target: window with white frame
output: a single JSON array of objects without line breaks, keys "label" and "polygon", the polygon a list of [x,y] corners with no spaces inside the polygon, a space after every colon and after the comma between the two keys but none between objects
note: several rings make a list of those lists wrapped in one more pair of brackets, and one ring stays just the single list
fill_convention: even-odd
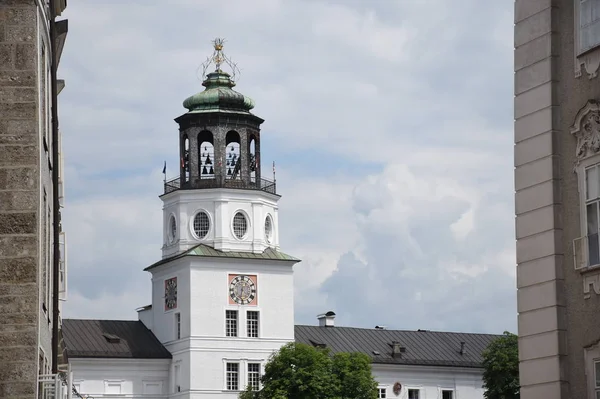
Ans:
[{"label": "window with white frame", "polygon": [[454,391],[452,390],[443,390],[441,391],[442,395],[442,399],[453,399],[454,397]]},{"label": "window with white frame", "polygon": [[115,381],[105,380],[105,388],[104,393],[110,395],[120,395],[122,390],[122,381]]},{"label": "window with white frame", "polygon": [[420,398],[419,393],[420,395],[420,390],[418,389],[408,389],[408,399],[418,399]]},{"label": "window with white frame", "polygon": [[174,314],[175,322],[175,336],[177,340],[181,339],[181,314],[178,312]]},{"label": "window with white frame", "polygon": [[226,310],[226,336],[229,337],[237,337],[238,333],[238,312],[235,310]]},{"label": "window with white frame", "polygon": [[586,52],[600,45],[600,0],[575,0],[579,2],[578,23],[578,53],[581,54]]},{"label": "window with white frame", "polygon": [[227,390],[232,390],[236,391],[239,390],[239,363],[226,363],[226,381],[227,387],[226,385]]},{"label": "window with white frame", "polygon": [[247,372],[248,372],[247,378],[248,386],[253,390],[258,390],[260,386],[260,376],[261,378],[260,367],[261,367],[260,363],[248,363],[248,368]]},{"label": "window with white frame", "polygon": [[378,398],[387,398],[387,392],[386,388],[378,388]]},{"label": "window with white frame", "polygon": [[599,239],[600,213],[600,163],[585,169],[585,203],[586,209],[585,214],[586,220],[587,250],[588,259],[587,266],[600,264],[600,243]]},{"label": "window with white frame", "polygon": [[257,311],[248,311],[247,314],[247,336],[253,338],[257,338],[259,335],[259,312]]}]

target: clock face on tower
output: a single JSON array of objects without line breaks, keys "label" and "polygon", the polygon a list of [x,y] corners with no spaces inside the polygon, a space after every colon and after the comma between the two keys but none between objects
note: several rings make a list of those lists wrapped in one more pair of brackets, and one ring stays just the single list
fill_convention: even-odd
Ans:
[{"label": "clock face on tower", "polygon": [[165,280],[165,296],[164,294],[165,302],[165,311],[170,310],[177,308],[177,276],[169,279]]},{"label": "clock face on tower", "polygon": [[256,305],[257,293],[256,275],[229,275],[229,304],[250,305]]}]

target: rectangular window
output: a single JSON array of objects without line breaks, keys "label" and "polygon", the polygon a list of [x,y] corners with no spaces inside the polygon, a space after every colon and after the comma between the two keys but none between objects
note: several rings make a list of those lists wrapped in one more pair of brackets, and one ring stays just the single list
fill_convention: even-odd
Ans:
[{"label": "rectangular window", "polygon": [[239,390],[239,363],[227,363],[226,368],[227,366],[226,373],[227,373],[226,378],[227,386],[227,390],[232,390],[236,391]]},{"label": "rectangular window", "polygon": [[579,55],[600,45],[600,0],[579,0],[579,32],[578,36],[579,42]]},{"label": "rectangular window", "polygon": [[174,392],[181,392],[180,369],[180,365],[175,365],[174,368]]},{"label": "rectangular window", "polygon": [[378,388],[378,398],[387,398],[387,393],[386,388]]},{"label": "rectangular window", "polygon": [[48,256],[47,263],[47,293],[46,302],[49,313],[48,316],[48,322],[50,323],[51,319],[50,314],[51,308],[52,289],[52,278],[53,252],[53,233],[52,212],[49,206],[47,212],[47,225],[49,226],[47,230],[47,252]]},{"label": "rectangular window", "polygon": [[247,314],[247,335],[248,337],[257,338],[259,335],[259,312],[257,311],[248,311]]},{"label": "rectangular window", "polygon": [[585,170],[585,186],[586,214],[586,231],[588,247],[588,266],[600,264],[599,218],[600,214],[599,210],[600,202],[600,165],[595,165]]},{"label": "rectangular window", "polygon": [[453,399],[453,390],[442,390],[442,399]]},{"label": "rectangular window", "polygon": [[235,310],[226,310],[226,336],[229,337],[237,337],[238,333],[238,312]]},{"label": "rectangular window", "polygon": [[596,398],[600,398],[600,361],[595,361],[594,364],[595,384],[595,396]]},{"label": "rectangular window", "polygon": [[260,385],[260,364],[258,363],[248,363],[248,386],[253,390],[258,390]]},{"label": "rectangular window", "polygon": [[419,399],[419,390],[417,389],[408,389],[408,399]]},{"label": "rectangular window", "polygon": [[176,338],[178,341],[181,337],[181,314],[178,312],[174,314],[175,320],[175,328]]},{"label": "rectangular window", "polygon": [[49,232],[48,217],[46,213],[47,208],[47,195],[44,189],[43,205],[42,209],[43,213],[42,218],[42,236],[41,240],[42,246],[42,254],[40,264],[41,271],[42,293],[42,308],[44,312],[48,312],[48,305],[47,301],[48,293],[47,279],[48,265],[48,238]]}]

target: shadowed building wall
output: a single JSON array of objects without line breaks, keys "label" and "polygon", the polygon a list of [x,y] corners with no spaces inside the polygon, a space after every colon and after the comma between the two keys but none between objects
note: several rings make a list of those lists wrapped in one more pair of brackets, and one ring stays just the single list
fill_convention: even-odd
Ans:
[{"label": "shadowed building wall", "polygon": [[[44,0],[0,0],[0,299],[0,397],[33,397],[37,394],[38,375],[51,373],[52,347],[52,301],[53,230],[60,228],[53,221],[53,192],[52,169],[59,167],[60,159],[52,159],[52,121],[51,117],[52,91],[51,71],[53,50],[50,39],[50,3]],[[58,29],[56,59],[59,59],[66,32],[66,20]],[[55,2],[56,13],[60,14],[67,4],[64,0]]]}]

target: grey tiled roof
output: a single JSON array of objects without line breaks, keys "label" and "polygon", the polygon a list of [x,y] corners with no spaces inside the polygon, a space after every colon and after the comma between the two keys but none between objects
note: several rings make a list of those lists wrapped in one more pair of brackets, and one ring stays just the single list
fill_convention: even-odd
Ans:
[{"label": "grey tiled roof", "polygon": [[[359,352],[367,354],[374,363],[461,367],[476,368],[481,367],[481,354],[488,344],[500,335],[423,331],[385,330],[344,327],[327,327],[295,325],[295,341],[315,346],[325,346],[333,352]],[[145,326],[139,321],[89,320],[64,319],[62,330],[69,358],[121,358],[166,359],[171,358],[171,354]],[[406,350],[399,356],[392,356],[392,342],[397,342]],[[465,342],[464,353],[460,354],[461,342]],[[119,342],[114,342],[117,337]]]},{"label": "grey tiled roof", "polygon": [[148,271],[168,262],[186,256],[191,256],[211,258],[235,258],[248,259],[286,261],[296,263],[300,261],[299,259],[272,248],[267,248],[261,253],[257,253],[238,251],[234,251],[226,252],[218,250],[204,244],[199,244],[184,252],[161,260],[151,265],[143,270]]},{"label": "grey tiled roof", "polygon": [[[315,346],[320,346],[324,345],[334,353],[339,352],[361,352],[371,357],[372,363],[464,367],[475,368],[482,367],[482,352],[492,340],[497,339],[498,335],[485,334],[419,331],[389,330],[342,327],[327,327],[295,325],[295,341]],[[405,352],[395,358],[392,354],[392,342],[398,342],[401,346],[406,348]],[[461,342],[465,342],[464,353],[460,355]]]},{"label": "grey tiled roof", "polygon": [[168,359],[172,357],[170,353],[141,321],[90,320],[63,319],[62,330],[69,358],[131,358],[154,359]]}]

